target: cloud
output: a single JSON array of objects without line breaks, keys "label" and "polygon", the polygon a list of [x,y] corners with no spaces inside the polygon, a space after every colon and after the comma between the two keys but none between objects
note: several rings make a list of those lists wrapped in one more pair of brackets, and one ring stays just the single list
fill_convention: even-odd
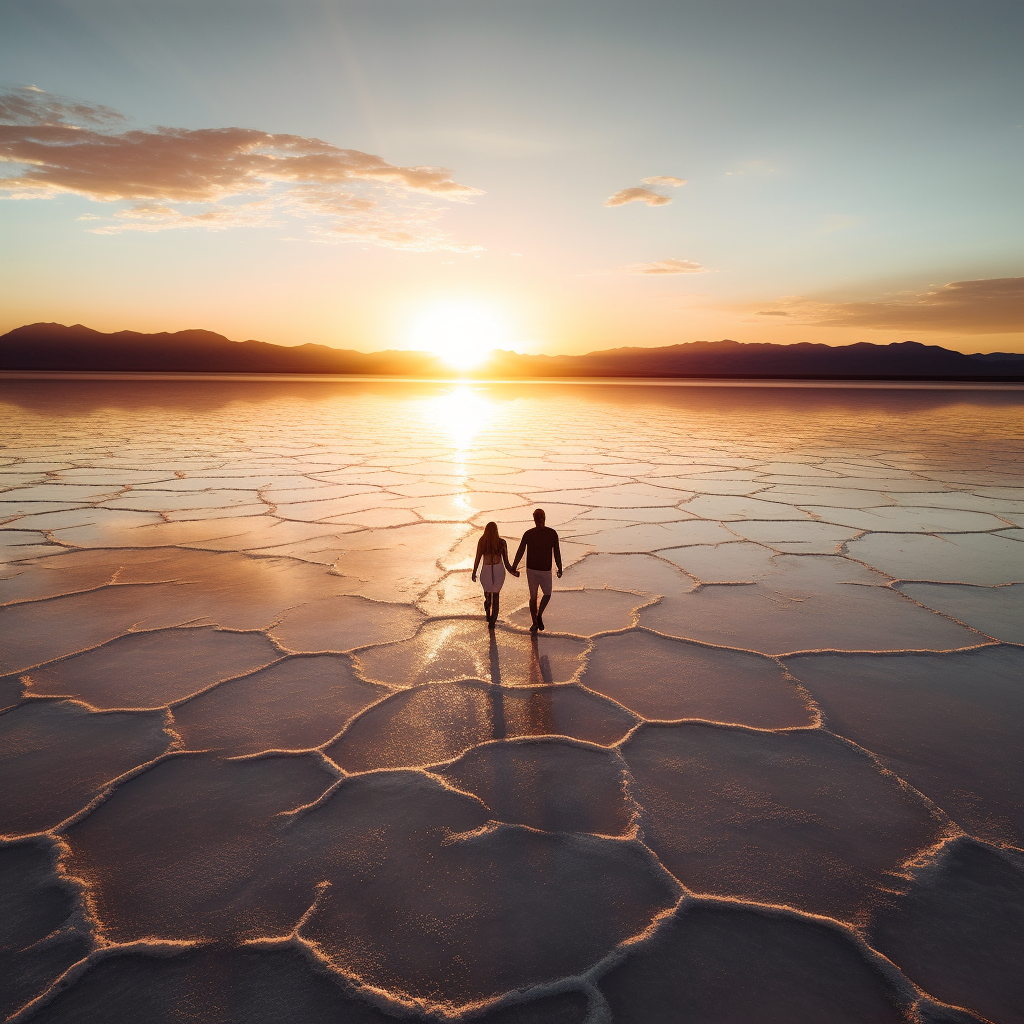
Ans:
[{"label": "cloud", "polygon": [[[607,207],[615,207],[634,202],[642,202],[649,206],[661,206],[670,204],[673,200],[668,196],[641,185],[623,189],[609,197],[603,204]],[[652,176],[641,179],[644,185],[654,185],[672,187],[685,185],[687,180],[672,176]]]},{"label": "cloud", "polygon": [[605,207],[614,207],[623,205],[633,202],[642,202],[649,206],[658,206],[670,204],[672,199],[645,187],[635,186],[618,191],[604,202]]},{"label": "cloud", "polygon": [[0,95],[0,123],[19,125],[43,124],[48,125],[79,125],[83,122],[89,126],[104,127],[126,123],[126,118],[115,110],[101,105],[77,103],[55,97],[34,86],[27,86]]},{"label": "cloud", "polygon": [[[1024,277],[952,282],[922,293],[904,295],[882,300],[828,303],[799,299],[789,300],[784,311],[804,323],[819,326],[918,331],[934,331],[976,334],[1024,332]],[[771,315],[779,315],[779,311],[771,311]]]},{"label": "cloud", "polygon": [[[129,231],[156,232],[165,230],[187,228],[203,228],[207,230],[224,230],[229,228],[261,226],[273,222],[274,204],[258,202],[238,205],[217,204],[194,212],[156,203],[138,204],[113,212],[112,221],[91,229],[92,233],[110,235]],[[88,215],[88,219],[102,219]]]},{"label": "cloud", "polygon": [[646,275],[691,274],[708,272],[704,266],[694,261],[675,258],[671,258],[649,263],[641,263],[629,265],[620,269],[628,273]]},{"label": "cloud", "polygon": [[678,187],[686,184],[688,180],[672,176],[652,176],[641,179],[642,183],[652,185],[674,187]]},{"label": "cloud", "polygon": [[0,188],[12,199],[45,198],[68,193],[102,203],[125,204],[94,232],[149,231],[188,227],[214,229],[265,224],[289,215],[308,221],[312,233],[336,239],[356,239],[386,246],[416,250],[468,248],[453,243],[434,226],[443,208],[438,201],[464,201],[483,193],[453,180],[450,170],[434,166],[397,166],[378,156],[336,146],[315,138],[233,127],[208,129],[128,128],[124,116],[107,107],[68,101],[29,86],[0,96],[0,162],[15,168],[13,173],[0,178]]}]

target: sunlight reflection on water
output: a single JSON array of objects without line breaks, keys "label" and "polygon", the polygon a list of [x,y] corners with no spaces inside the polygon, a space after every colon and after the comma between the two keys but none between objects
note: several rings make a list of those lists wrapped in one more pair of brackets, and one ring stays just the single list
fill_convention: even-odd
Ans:
[{"label": "sunlight reflection on water", "polygon": [[479,433],[490,425],[493,414],[493,405],[470,386],[461,386],[428,400],[432,419],[440,431],[447,434],[455,444],[457,452],[463,453],[470,449]]}]

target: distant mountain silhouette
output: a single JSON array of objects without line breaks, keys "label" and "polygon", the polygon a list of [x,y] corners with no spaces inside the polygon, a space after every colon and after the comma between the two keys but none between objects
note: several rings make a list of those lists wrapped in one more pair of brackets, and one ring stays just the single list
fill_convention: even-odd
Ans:
[{"label": "distant mountain silhouette", "polygon": [[53,323],[39,323],[17,328],[0,337],[0,370],[245,373],[394,375],[435,375],[444,371],[438,360],[426,354],[396,351],[369,354],[311,344],[289,347],[256,341],[234,342],[217,333],[199,330],[149,334],[127,331],[105,334],[77,324],[71,327]]},{"label": "distant mountain silhouette", "polygon": [[[885,345],[862,343],[839,347],[807,343],[789,345],[747,344],[725,340],[652,348],[621,348],[573,356],[526,356],[504,351],[495,352],[477,375],[492,377],[601,377],[877,380],[1024,380],[1024,355],[1007,353],[969,355],[910,341]],[[311,344],[289,347],[255,341],[235,342],[213,332],[198,330],[153,334],[124,331],[106,335],[83,326],[40,323],[18,328],[0,337],[0,370],[386,375],[421,377],[453,375],[450,367],[431,354],[405,351],[366,353]]]}]

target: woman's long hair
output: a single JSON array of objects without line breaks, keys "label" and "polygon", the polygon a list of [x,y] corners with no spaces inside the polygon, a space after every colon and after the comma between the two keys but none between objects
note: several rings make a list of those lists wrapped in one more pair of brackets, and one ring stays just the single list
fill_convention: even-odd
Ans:
[{"label": "woman's long hair", "polygon": [[498,556],[501,552],[501,540],[496,523],[492,521],[487,523],[484,529],[483,534],[479,542],[479,546],[482,553],[489,556]]}]

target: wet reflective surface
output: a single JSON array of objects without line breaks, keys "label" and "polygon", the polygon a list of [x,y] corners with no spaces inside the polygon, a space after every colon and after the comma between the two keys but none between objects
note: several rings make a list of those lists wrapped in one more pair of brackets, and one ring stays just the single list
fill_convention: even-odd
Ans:
[{"label": "wet reflective surface", "polygon": [[[5,381],[0,392],[7,444],[0,457],[0,1011],[14,1021],[366,1022],[469,1019],[494,1023],[1024,1020],[1024,633],[1024,393],[984,390],[168,381]],[[565,566],[539,636],[531,636],[525,579],[507,578],[497,628],[489,633],[470,572],[477,534],[493,518],[514,549],[538,504],[560,535]]]}]

